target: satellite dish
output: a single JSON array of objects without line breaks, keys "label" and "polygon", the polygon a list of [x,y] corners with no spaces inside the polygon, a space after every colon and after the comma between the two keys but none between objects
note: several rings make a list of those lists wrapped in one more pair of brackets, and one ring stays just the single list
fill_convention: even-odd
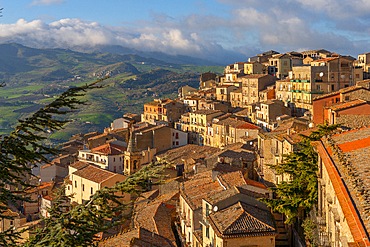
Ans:
[{"label": "satellite dish", "polygon": [[322,72],[320,72],[319,75],[321,77],[323,77],[324,73]]},{"label": "satellite dish", "polygon": [[216,206],[214,206],[213,211],[216,212],[218,211],[218,207]]}]

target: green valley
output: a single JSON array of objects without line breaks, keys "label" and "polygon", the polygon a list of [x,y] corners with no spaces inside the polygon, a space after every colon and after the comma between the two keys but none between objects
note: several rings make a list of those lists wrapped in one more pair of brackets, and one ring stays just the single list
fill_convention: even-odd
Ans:
[{"label": "green valley", "polygon": [[51,140],[57,142],[66,140],[73,134],[92,131],[102,131],[104,127],[108,127],[112,120],[119,117],[128,112],[141,113],[143,103],[159,98],[176,97],[178,88],[185,85],[189,85],[193,87],[198,87],[200,73],[210,71],[221,73],[223,66],[213,66],[169,63],[152,58],[147,58],[135,55],[121,55],[106,53],[82,53],[69,50],[55,49],[38,49],[30,48],[16,44],[2,44],[0,48],[0,82],[4,82],[5,86],[0,89],[0,134],[8,133],[16,123],[18,119],[24,118],[52,100],[53,98],[71,87],[86,84],[99,78],[110,77],[103,82],[104,88],[89,91],[83,98],[87,103],[68,117],[72,120],[62,132],[51,134]]}]

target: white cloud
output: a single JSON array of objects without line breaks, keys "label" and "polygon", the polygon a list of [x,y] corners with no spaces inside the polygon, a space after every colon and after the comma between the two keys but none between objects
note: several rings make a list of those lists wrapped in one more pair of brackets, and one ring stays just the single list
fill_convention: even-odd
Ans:
[{"label": "white cloud", "polygon": [[[39,20],[28,21],[21,19],[13,24],[0,24],[0,42],[12,41],[34,46],[47,47],[72,48],[78,46],[90,46],[112,44],[148,51],[159,51],[172,54],[192,55],[205,58],[224,57],[221,53],[230,54],[230,50],[251,56],[261,51],[273,49],[282,52],[296,50],[322,48],[353,55],[363,51],[369,47],[370,39],[368,35],[370,29],[368,24],[370,19],[370,0],[355,0],[351,1],[339,0],[267,0],[263,1],[255,0],[218,0],[228,6],[229,12],[218,15],[208,15],[195,14],[175,18],[161,13],[153,14],[152,19],[148,21],[138,20],[125,27],[114,27],[104,26],[96,22],[88,22],[78,19],[62,19],[48,24]],[[51,1],[41,0],[45,3],[56,3],[60,1]]]}]

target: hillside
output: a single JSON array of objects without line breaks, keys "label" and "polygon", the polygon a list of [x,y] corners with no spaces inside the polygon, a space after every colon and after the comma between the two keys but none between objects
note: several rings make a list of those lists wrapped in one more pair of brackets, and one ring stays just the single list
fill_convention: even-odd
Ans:
[{"label": "hillside", "polygon": [[143,104],[156,98],[176,97],[178,88],[184,85],[198,87],[200,73],[208,71],[221,72],[223,67],[217,66],[201,66],[190,64],[183,65],[167,63],[153,58],[146,58],[135,55],[121,55],[106,53],[84,53],[59,49],[35,49],[16,44],[2,44],[0,48],[0,81],[6,82],[6,86],[0,89],[0,133],[8,133],[16,123],[17,119],[23,118],[35,111],[52,100],[54,96],[64,92],[67,88],[91,82],[102,77],[109,76],[110,78],[104,81],[105,87],[101,89],[88,92],[84,98],[88,104],[70,116],[73,120],[64,131],[52,135],[53,141],[62,141],[68,139],[74,133],[102,130],[109,125],[111,121],[127,112],[141,113]]}]

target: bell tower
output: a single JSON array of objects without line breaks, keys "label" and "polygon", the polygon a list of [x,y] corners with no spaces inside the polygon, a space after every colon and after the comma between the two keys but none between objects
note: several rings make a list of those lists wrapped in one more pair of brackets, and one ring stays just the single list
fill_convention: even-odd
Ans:
[{"label": "bell tower", "polygon": [[138,149],[137,151],[136,140],[136,134],[133,130],[131,131],[130,132],[130,137],[127,149],[128,150],[124,152],[124,174],[126,175],[130,175],[141,169],[141,158],[142,154]]}]

